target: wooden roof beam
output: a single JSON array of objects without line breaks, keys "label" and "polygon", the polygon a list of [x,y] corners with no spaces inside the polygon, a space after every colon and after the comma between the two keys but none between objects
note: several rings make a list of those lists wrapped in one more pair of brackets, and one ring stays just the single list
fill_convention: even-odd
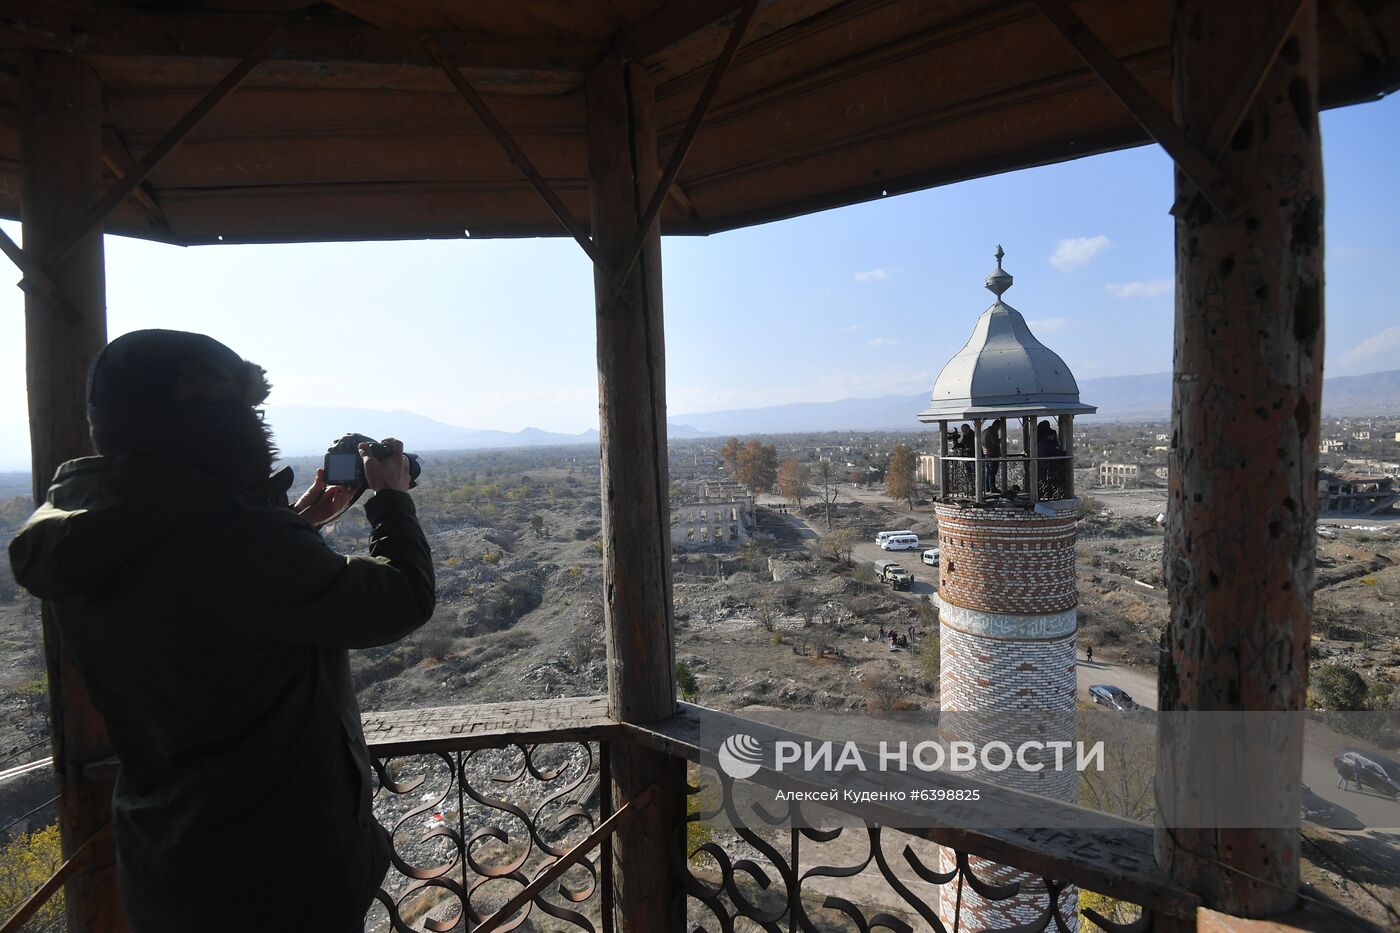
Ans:
[{"label": "wooden roof beam", "polygon": [[1389,60],[1385,41],[1364,9],[1354,0],[1330,0],[1326,5],[1351,40],[1365,57],[1375,62],[1384,62]]},{"label": "wooden roof beam", "polygon": [[1207,156],[1214,160],[1218,160],[1243,120],[1279,55],[1289,35],[1294,29],[1306,0],[1286,0],[1276,12],[1267,32],[1254,47],[1254,52],[1240,80],[1223,106],[1207,138],[1204,149]]},{"label": "wooden roof beam", "polygon": [[[136,170],[136,162],[118,131],[111,125],[103,126],[103,164],[116,180],[120,181]],[[154,191],[148,183],[142,181],[131,191],[131,196],[142,208],[150,220],[168,236],[173,236],[173,232]]]},{"label": "wooden roof beam", "polygon": [[758,0],[746,0],[744,7],[715,63],[705,86],[692,111],[691,116],[676,145],[647,207],[640,220],[631,240],[623,253],[624,264],[615,276],[612,292],[599,309],[609,308],[621,295],[646,243],[648,233],[679,174],[687,154],[724,77],[737,52],[738,48],[758,6]]},{"label": "wooden roof beam", "polygon": [[0,228],[0,249],[22,273],[23,277],[18,284],[21,289],[35,289],[43,299],[59,309],[72,323],[81,320],[80,316],[44,268],[35,262],[4,230]]},{"label": "wooden roof beam", "polygon": [[1201,193],[1222,216],[1233,219],[1243,211],[1244,205],[1232,184],[1221,172],[1209,155],[1199,147],[1090,29],[1069,7],[1065,0],[1031,0],[1046,18],[1139,123],[1162,147]]},{"label": "wooden roof beam", "polygon": [[672,0],[650,16],[619,31],[609,44],[608,55],[624,60],[645,58],[666,49],[744,6],[744,0]]},{"label": "wooden roof beam", "polygon": [[[348,15],[270,15],[193,11],[171,12],[102,7],[85,14],[48,11],[42,19],[32,11],[32,0],[0,0],[0,48],[55,48],[83,55],[230,59],[239,60],[253,43],[273,28],[284,29],[285,38],[271,59],[311,65],[354,63],[429,68],[435,67],[413,32],[391,32],[367,24]],[[473,68],[500,70],[549,70],[579,73],[600,58],[605,47],[600,43],[550,38],[521,38],[461,30],[435,31],[438,42],[457,61],[470,62]]]},{"label": "wooden roof beam", "polygon": [[425,30],[418,35],[428,53],[506,152],[509,158],[526,177],[560,222],[595,264],[600,261],[594,245],[580,222],[576,219],[505,128],[436,40],[434,33]]},{"label": "wooden roof beam", "polygon": [[40,259],[40,266],[52,267],[66,258],[71,251],[100,225],[109,213],[139,186],[153,169],[183,140],[214,107],[237,88],[283,36],[282,28],[275,27],[265,35],[219,83],[213,88],[133,166],[130,172],[121,177],[85,215],[74,230],[64,238],[56,241]]}]

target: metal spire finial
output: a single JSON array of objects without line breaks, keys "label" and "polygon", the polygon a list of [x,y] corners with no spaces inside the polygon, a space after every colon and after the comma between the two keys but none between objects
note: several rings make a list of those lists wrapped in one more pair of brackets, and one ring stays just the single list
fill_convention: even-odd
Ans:
[{"label": "metal spire finial", "polygon": [[995,254],[998,269],[986,278],[985,287],[996,295],[999,302],[1003,293],[1013,285],[1014,277],[1002,269],[1002,260],[1005,254],[1000,244],[998,244]]}]

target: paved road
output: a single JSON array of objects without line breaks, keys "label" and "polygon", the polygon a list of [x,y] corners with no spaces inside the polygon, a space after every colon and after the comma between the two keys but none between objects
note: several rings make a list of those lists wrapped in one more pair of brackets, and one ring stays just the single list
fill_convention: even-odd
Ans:
[{"label": "paved road", "polygon": [[[1343,790],[1336,785],[1338,775],[1330,762],[1339,748],[1357,744],[1356,740],[1321,727],[1309,726],[1304,754],[1302,780],[1314,792],[1337,808],[1337,816],[1326,824],[1330,828],[1345,832],[1363,831],[1400,831],[1400,803],[1373,790]],[[1077,680],[1081,698],[1088,702],[1088,684],[1105,683],[1123,688],[1139,703],[1150,708],[1156,708],[1157,690],[1157,672],[1098,660],[1091,664],[1081,659],[1078,663]],[[1400,836],[1394,842],[1400,846]]]}]

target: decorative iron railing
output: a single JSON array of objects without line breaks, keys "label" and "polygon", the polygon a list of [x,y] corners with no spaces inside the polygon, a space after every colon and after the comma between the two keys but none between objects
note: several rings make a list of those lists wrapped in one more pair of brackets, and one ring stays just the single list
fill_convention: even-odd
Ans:
[{"label": "decorative iron railing", "polygon": [[[563,858],[607,817],[607,803],[599,788],[607,787],[606,742],[578,741],[528,745],[528,735],[499,747],[374,759],[378,784],[373,810],[392,842],[391,867],[366,921],[366,930],[473,930]],[[612,854],[607,840],[497,927],[507,931],[531,922],[531,929],[612,930],[601,878]]]},{"label": "decorative iron railing", "polygon": [[[957,499],[975,499],[977,492],[977,469],[981,470],[983,499],[1007,499],[1025,501],[1049,501],[1073,498],[1073,456],[1027,458],[1021,455],[979,460],[970,457],[940,456],[938,466],[941,497]],[[1036,491],[1033,500],[1029,492],[1033,487]]]},{"label": "decorative iron railing", "polygon": [[[978,915],[986,906],[1015,900],[1018,931],[1070,931],[1080,926],[1071,887],[1043,869],[1066,864],[1064,839],[1047,840],[1057,854],[1028,860],[1016,878],[981,856],[1008,851],[1005,834],[978,847],[975,831],[960,830],[954,840],[865,824],[814,827],[796,801],[771,805],[737,802],[732,779],[714,770],[689,739],[672,740],[665,726],[629,733],[630,726],[595,724],[597,699],[582,699],[583,717],[571,727],[554,715],[543,717],[534,731],[506,732],[527,704],[511,704],[509,717],[490,707],[419,712],[417,721],[434,712],[449,715],[452,735],[420,735],[405,743],[391,728],[377,737],[368,726],[379,784],[374,812],[393,840],[393,865],[365,922],[366,931],[585,930],[612,931],[610,822],[627,813],[609,814],[608,742],[639,741],[693,761],[688,852],[676,852],[676,872],[688,900],[687,931],[782,930],[821,933],[830,930],[952,931],[987,928]],[[1104,860],[1104,889],[1123,899],[1138,853],[1133,849]],[[737,718],[686,705],[673,732],[693,731],[697,712],[717,721],[708,725],[731,730]],[[1086,910],[1081,913],[1111,933],[1149,929],[1153,914],[1146,909],[1131,923],[1113,923]],[[490,722],[463,749],[462,723],[475,715]],[[1144,887],[1146,900],[1168,903],[1177,894]],[[548,876],[569,858],[580,858],[555,878]],[[1078,871],[1080,885],[1098,869]],[[1010,850],[1028,852],[1025,841],[1015,841]]]},{"label": "decorative iron railing", "polygon": [[[715,929],[730,931],[745,920],[768,931],[888,930],[904,933],[926,928],[941,933],[959,930],[999,930],[1032,933],[1051,929],[1065,933],[1080,927],[1071,886],[1051,878],[1006,870],[985,860],[881,826],[839,825],[824,829],[812,828],[795,800],[770,809],[749,801],[747,815],[736,802],[731,778],[716,771],[714,782],[687,787],[692,799],[717,790],[720,798],[711,810],[692,806],[688,818],[692,824],[717,824],[679,866],[683,887],[692,904],[687,926],[694,933]],[[1085,907],[1082,914],[1107,933],[1138,933],[1152,928],[1153,912],[1137,907],[1134,919],[1117,923]],[[898,862],[891,858],[890,845],[898,850]],[[987,921],[988,909],[1002,920]],[[718,840],[721,835],[730,837],[728,845]]]}]

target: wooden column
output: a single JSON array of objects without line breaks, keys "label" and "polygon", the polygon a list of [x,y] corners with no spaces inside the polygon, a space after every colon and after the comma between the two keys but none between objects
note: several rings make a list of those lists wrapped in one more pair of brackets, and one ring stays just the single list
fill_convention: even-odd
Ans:
[{"label": "wooden column", "polygon": [[[1178,171],[1176,242],[1177,284],[1170,498],[1165,560],[1172,611],[1162,657],[1158,705],[1163,711],[1300,710],[1304,705],[1315,551],[1316,475],[1323,354],[1323,185],[1317,106],[1316,6],[1309,0],[1219,164],[1246,204],[1235,222],[1218,217]],[[1299,878],[1298,804],[1302,746],[1301,717],[1278,717],[1290,721],[1244,735],[1250,793],[1285,829],[1157,829],[1157,859],[1175,880],[1201,895],[1206,906],[1241,916],[1265,916],[1292,907]],[[1277,14],[1276,0],[1175,0],[1173,34],[1175,116],[1194,141],[1206,140],[1236,84],[1245,78],[1246,56]],[[1187,809],[1200,805],[1212,755],[1228,759],[1231,738],[1190,720],[1160,733],[1156,785],[1159,800]]]},{"label": "wooden column", "polygon": [[[608,303],[616,288],[612,273],[628,258],[623,255],[658,181],[653,87],[644,67],[607,60],[595,67],[585,79],[592,230],[599,262],[595,267],[599,376],[605,596],[610,713],[619,720],[644,723],[668,718],[676,709],[666,437],[665,371],[659,224],[654,223],[640,257],[615,302]],[[652,804],[615,835],[613,885],[620,930],[670,933],[684,929],[684,905],[676,874],[685,839],[684,761],[621,742],[610,743],[614,806],[620,806],[656,781],[662,789]]]},{"label": "wooden column", "polygon": [[[23,69],[22,162],[22,214],[24,251],[39,257],[55,242],[67,236],[101,194],[101,86],[94,71],[78,59],[58,53],[39,52],[26,57]],[[26,363],[34,495],[41,502],[59,463],[91,453],[85,406],[86,373],[91,361],[106,342],[105,285],[101,230],[85,238],[56,267],[46,270],[78,317],[72,320],[33,290],[26,293]],[[105,729],[75,670],[63,652],[51,605],[43,606],[43,629],[51,708],[50,714],[63,852],[67,857],[109,821],[112,784],[84,776],[85,766],[111,755]],[[113,852],[110,841],[71,876],[65,888],[68,929],[77,933],[126,929],[116,890]]]}]

